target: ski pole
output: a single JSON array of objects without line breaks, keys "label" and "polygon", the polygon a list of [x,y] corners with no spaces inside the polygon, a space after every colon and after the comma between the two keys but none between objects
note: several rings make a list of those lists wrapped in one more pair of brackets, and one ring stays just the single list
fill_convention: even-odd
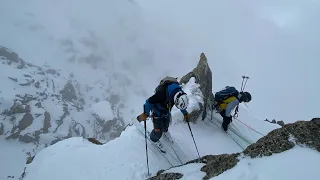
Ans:
[{"label": "ski pole", "polygon": [[[148,176],[150,175],[149,170],[148,155],[147,139],[146,124],[146,120],[144,120],[144,124],[145,134],[145,139],[146,153],[147,166]],[[145,112],[145,104],[144,107],[144,111],[142,112]]]},{"label": "ski pole", "polygon": [[199,158],[200,161],[200,157],[201,158],[196,144],[192,131],[188,120],[186,120],[191,134],[193,141],[197,151]]},{"label": "ski pole", "polygon": [[243,89],[242,91],[243,88],[243,85],[245,77],[246,76],[242,76],[242,82],[240,90],[242,93]]}]

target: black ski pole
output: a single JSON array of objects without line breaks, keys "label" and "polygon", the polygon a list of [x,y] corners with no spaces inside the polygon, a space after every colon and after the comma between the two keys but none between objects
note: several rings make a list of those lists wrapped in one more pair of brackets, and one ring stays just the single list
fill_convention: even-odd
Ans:
[{"label": "black ski pole", "polygon": [[188,120],[186,120],[191,134],[192,138],[196,148],[199,158],[200,161],[200,157],[201,158],[196,144],[192,131]]},{"label": "black ski pole", "polygon": [[243,90],[242,91],[243,87],[243,83],[245,78],[245,76],[242,76],[243,80],[242,78],[241,90],[240,88],[241,93]]},{"label": "black ski pole", "polygon": [[[148,177],[150,175],[149,170],[148,155],[147,139],[146,126],[146,120],[144,120],[144,124],[145,134],[145,139],[146,153],[147,167],[148,173]],[[144,111],[143,111],[145,114],[145,105],[144,107]]]},{"label": "black ski pole", "polygon": [[249,78],[248,76],[244,77],[246,78],[246,80],[244,84],[242,92],[244,90],[247,82]]}]

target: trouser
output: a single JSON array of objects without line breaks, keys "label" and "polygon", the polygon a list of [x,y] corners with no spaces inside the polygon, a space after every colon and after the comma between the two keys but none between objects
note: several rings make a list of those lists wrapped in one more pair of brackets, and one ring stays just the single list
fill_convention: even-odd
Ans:
[{"label": "trouser", "polygon": [[223,121],[222,126],[224,130],[227,130],[228,129],[228,125],[231,123],[232,117],[226,117],[225,114],[225,110],[222,110],[220,113],[220,114],[223,118]]},{"label": "trouser", "polygon": [[154,128],[151,132],[150,134],[150,138],[153,142],[157,142],[162,136],[163,132],[167,132],[168,130],[171,119],[171,117],[170,112],[169,114],[165,116],[161,116],[159,117],[154,114],[152,115],[152,119]]}]

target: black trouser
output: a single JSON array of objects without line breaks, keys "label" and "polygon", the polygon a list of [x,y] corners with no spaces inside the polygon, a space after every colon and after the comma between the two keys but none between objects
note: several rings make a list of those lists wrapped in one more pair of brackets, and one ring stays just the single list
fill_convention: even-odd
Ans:
[{"label": "black trouser", "polygon": [[222,126],[225,131],[228,129],[228,125],[231,123],[232,117],[226,117],[225,114],[225,110],[222,110],[220,113],[220,114],[223,118],[223,121]]},{"label": "black trouser", "polygon": [[157,142],[161,137],[163,133],[163,132],[167,132],[169,127],[171,117],[170,113],[166,116],[158,117],[153,114],[152,119],[154,128],[151,132],[150,134],[150,138],[153,142]]}]

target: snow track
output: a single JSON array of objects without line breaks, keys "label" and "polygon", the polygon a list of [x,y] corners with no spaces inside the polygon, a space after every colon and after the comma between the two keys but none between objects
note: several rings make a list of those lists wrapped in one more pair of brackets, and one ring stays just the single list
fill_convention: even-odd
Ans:
[{"label": "snow track", "polygon": [[[164,144],[162,140],[160,140],[163,145],[164,145],[166,152],[167,153],[162,153],[160,149],[156,146],[153,143],[150,139],[150,132],[148,128],[147,131],[148,147],[148,151],[151,151],[158,156],[160,156],[164,157],[165,161],[166,161],[172,166],[176,166],[181,164],[181,163],[177,157],[172,154],[172,152],[168,151],[168,149],[166,145]],[[131,121],[133,122],[134,127],[138,128],[137,129],[143,137],[145,136],[145,132],[144,127],[142,124],[135,120]],[[156,149],[160,153],[156,153],[152,150]]]}]

